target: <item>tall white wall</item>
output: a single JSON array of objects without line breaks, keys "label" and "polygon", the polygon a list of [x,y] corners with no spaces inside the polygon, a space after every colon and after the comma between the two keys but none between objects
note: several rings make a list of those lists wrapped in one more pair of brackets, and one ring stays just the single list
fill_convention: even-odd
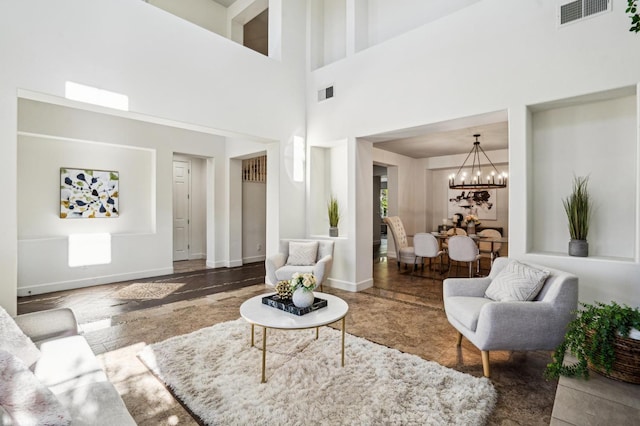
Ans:
[{"label": "tall white wall", "polygon": [[[196,155],[222,159],[225,154],[225,141],[223,137],[29,100],[19,100],[18,143],[18,295],[26,295],[169,273],[173,272],[172,169],[175,151]],[[60,167],[112,170],[119,172],[120,216],[112,219],[59,219],[59,171]],[[112,262],[106,265],[68,267],[68,235],[107,232],[112,234]],[[205,241],[204,212],[199,211],[201,220],[193,220],[192,235],[198,235],[194,248],[199,245],[202,254]],[[224,239],[211,238],[210,264],[224,261]],[[219,166],[210,185],[219,192],[224,191],[225,169]],[[197,194],[201,194],[208,183],[191,179]],[[218,219],[213,235],[224,234],[224,222]],[[211,199],[208,214],[215,217],[215,205],[225,203]],[[200,207],[206,211],[207,200],[199,200]],[[203,175],[202,167],[195,166],[196,175]]]},{"label": "tall white wall", "polygon": [[454,12],[480,0],[432,0],[428,1],[420,0],[398,0],[391,2],[384,0],[367,0],[368,20],[367,26],[368,32],[368,42],[369,46],[375,45]]},{"label": "tall white wall", "polygon": [[[628,31],[630,21],[624,12],[626,1],[613,0],[612,12],[561,28],[556,25],[556,2],[507,2],[496,0],[484,0],[451,14],[311,72],[307,88],[308,127],[307,137],[311,144],[346,138],[365,138],[370,135],[503,110],[509,111],[509,251],[511,256],[575,272],[580,276],[580,299],[585,300],[616,300],[637,305],[640,301],[639,266],[637,258],[622,262],[602,256],[574,258],[558,253],[548,254],[533,251],[533,203],[540,189],[532,184],[532,173],[535,169],[535,105],[621,88],[632,88],[630,95],[637,99],[637,86],[640,79],[640,56],[632,53],[640,51],[640,37]],[[636,185],[630,196],[638,206],[638,121],[636,109],[635,139],[629,142],[637,148],[627,153],[637,164],[632,170],[608,169],[607,163],[596,165],[609,173],[618,173]],[[571,157],[547,158],[553,168],[572,169],[587,159],[588,151],[576,150]],[[409,232],[416,230],[414,206],[424,207],[414,202],[404,207],[401,193],[398,202],[399,213],[408,217]],[[329,102],[316,102],[315,92],[328,84],[335,84],[337,95]],[[349,261],[356,265],[371,257],[370,250],[357,251]],[[349,169],[361,164],[363,172],[372,168],[363,159],[349,158]],[[371,234],[371,224],[367,221],[365,230],[358,223],[355,235]],[[564,221],[561,210],[545,233]],[[373,147],[373,160],[389,165],[393,162],[377,158],[378,154]],[[349,192],[350,199],[360,199],[362,195]],[[371,194],[362,202],[370,209]],[[598,183],[597,192],[606,189],[606,183]],[[587,122],[586,117],[576,117],[577,122]],[[355,278],[354,285],[367,277]],[[361,151],[365,159],[371,154]],[[634,244],[638,247],[637,231]],[[554,242],[556,236],[547,235]]]},{"label": "tall white wall", "polygon": [[[114,0],[107,3],[64,0],[54,2],[26,1],[0,3],[0,55],[5,59],[0,70],[0,161],[0,178],[5,186],[4,197],[13,203],[17,198],[17,99],[19,89],[63,99],[66,80],[129,95],[130,115],[162,122],[180,123],[180,127],[200,128],[226,136],[240,134],[255,140],[276,142],[267,148],[276,167],[273,172],[277,174],[268,193],[268,203],[273,213],[273,231],[268,233],[267,250],[276,250],[279,236],[298,237],[305,235],[304,215],[280,215],[280,191],[287,192],[287,205],[299,205],[304,212],[304,185],[294,184],[284,170],[286,147],[291,144],[294,135],[304,135],[305,121],[304,94],[305,2],[271,1],[270,10],[279,20],[280,26],[273,41],[279,60],[260,55],[212,32],[204,30],[142,1]],[[16,306],[18,252],[17,213],[15,209],[0,209],[0,304],[13,314]],[[216,234],[212,216],[207,218],[207,240],[224,246],[224,251],[208,245],[206,254],[228,252],[229,236],[225,229]],[[224,159],[209,159],[206,179],[215,179],[217,172],[226,168]],[[157,153],[157,164],[170,164],[172,152]],[[229,217],[228,206],[213,205],[216,217]],[[227,198],[223,188],[209,188],[207,196]],[[168,232],[159,223],[164,223],[166,210],[158,213],[158,232]],[[205,143],[194,147],[194,151],[207,151]],[[156,185],[168,188],[168,183],[158,180]],[[158,204],[165,193],[158,193]]]}]

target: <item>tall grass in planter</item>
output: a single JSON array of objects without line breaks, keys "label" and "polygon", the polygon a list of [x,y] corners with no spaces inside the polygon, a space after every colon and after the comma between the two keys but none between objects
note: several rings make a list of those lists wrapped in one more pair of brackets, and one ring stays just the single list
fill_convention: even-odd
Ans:
[{"label": "tall grass in planter", "polygon": [[574,256],[584,257],[588,256],[588,244],[587,239],[592,210],[592,200],[588,191],[588,177],[574,177],[572,193],[562,201],[567,216],[570,236],[569,249],[568,248],[569,255]]},{"label": "tall grass in planter", "polygon": [[329,201],[327,205],[328,219],[329,219],[330,229],[329,229],[331,237],[338,237],[338,225],[340,217],[339,212],[339,207],[338,202],[335,196],[331,196]]}]

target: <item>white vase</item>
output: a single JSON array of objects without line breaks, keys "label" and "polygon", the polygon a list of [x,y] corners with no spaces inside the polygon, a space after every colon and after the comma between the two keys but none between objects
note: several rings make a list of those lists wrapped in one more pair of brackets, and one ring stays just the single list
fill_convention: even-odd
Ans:
[{"label": "white vase", "polygon": [[293,292],[292,299],[293,303],[296,307],[303,308],[309,307],[313,304],[315,297],[313,291],[302,289],[304,288],[298,288]]},{"label": "white vase", "polygon": [[470,235],[474,235],[476,234],[476,230],[475,223],[473,222],[469,222],[467,226],[467,234]]}]

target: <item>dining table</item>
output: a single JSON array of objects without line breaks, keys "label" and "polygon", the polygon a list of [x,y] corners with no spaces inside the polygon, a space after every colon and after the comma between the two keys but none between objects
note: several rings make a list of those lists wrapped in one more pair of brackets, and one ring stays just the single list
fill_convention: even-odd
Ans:
[{"label": "dining table", "polygon": [[[495,244],[500,243],[508,243],[508,237],[496,237],[482,236],[478,234],[473,235],[468,235],[471,239],[475,241],[478,246],[482,243],[491,243],[491,265],[493,264],[494,256],[494,248]],[[440,245],[440,249],[442,249],[443,244],[446,240],[455,235],[456,234],[451,235],[444,233],[434,231],[430,233],[435,236],[438,240]]]}]

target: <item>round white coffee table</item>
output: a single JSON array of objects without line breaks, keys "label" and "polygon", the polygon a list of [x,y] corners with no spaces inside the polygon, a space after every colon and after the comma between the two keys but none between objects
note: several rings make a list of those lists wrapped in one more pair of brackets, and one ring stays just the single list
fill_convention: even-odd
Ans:
[{"label": "round white coffee table", "polygon": [[254,329],[255,325],[263,327],[262,342],[262,377],[261,382],[265,383],[267,328],[293,330],[316,328],[316,340],[318,337],[319,327],[333,323],[341,320],[342,338],[341,366],[344,366],[345,319],[348,309],[348,303],[336,296],[320,292],[314,292],[315,297],[327,300],[327,306],[300,316],[272,307],[262,303],[262,298],[274,293],[259,295],[245,301],[240,308],[240,315],[251,324],[251,346],[254,346]]}]

